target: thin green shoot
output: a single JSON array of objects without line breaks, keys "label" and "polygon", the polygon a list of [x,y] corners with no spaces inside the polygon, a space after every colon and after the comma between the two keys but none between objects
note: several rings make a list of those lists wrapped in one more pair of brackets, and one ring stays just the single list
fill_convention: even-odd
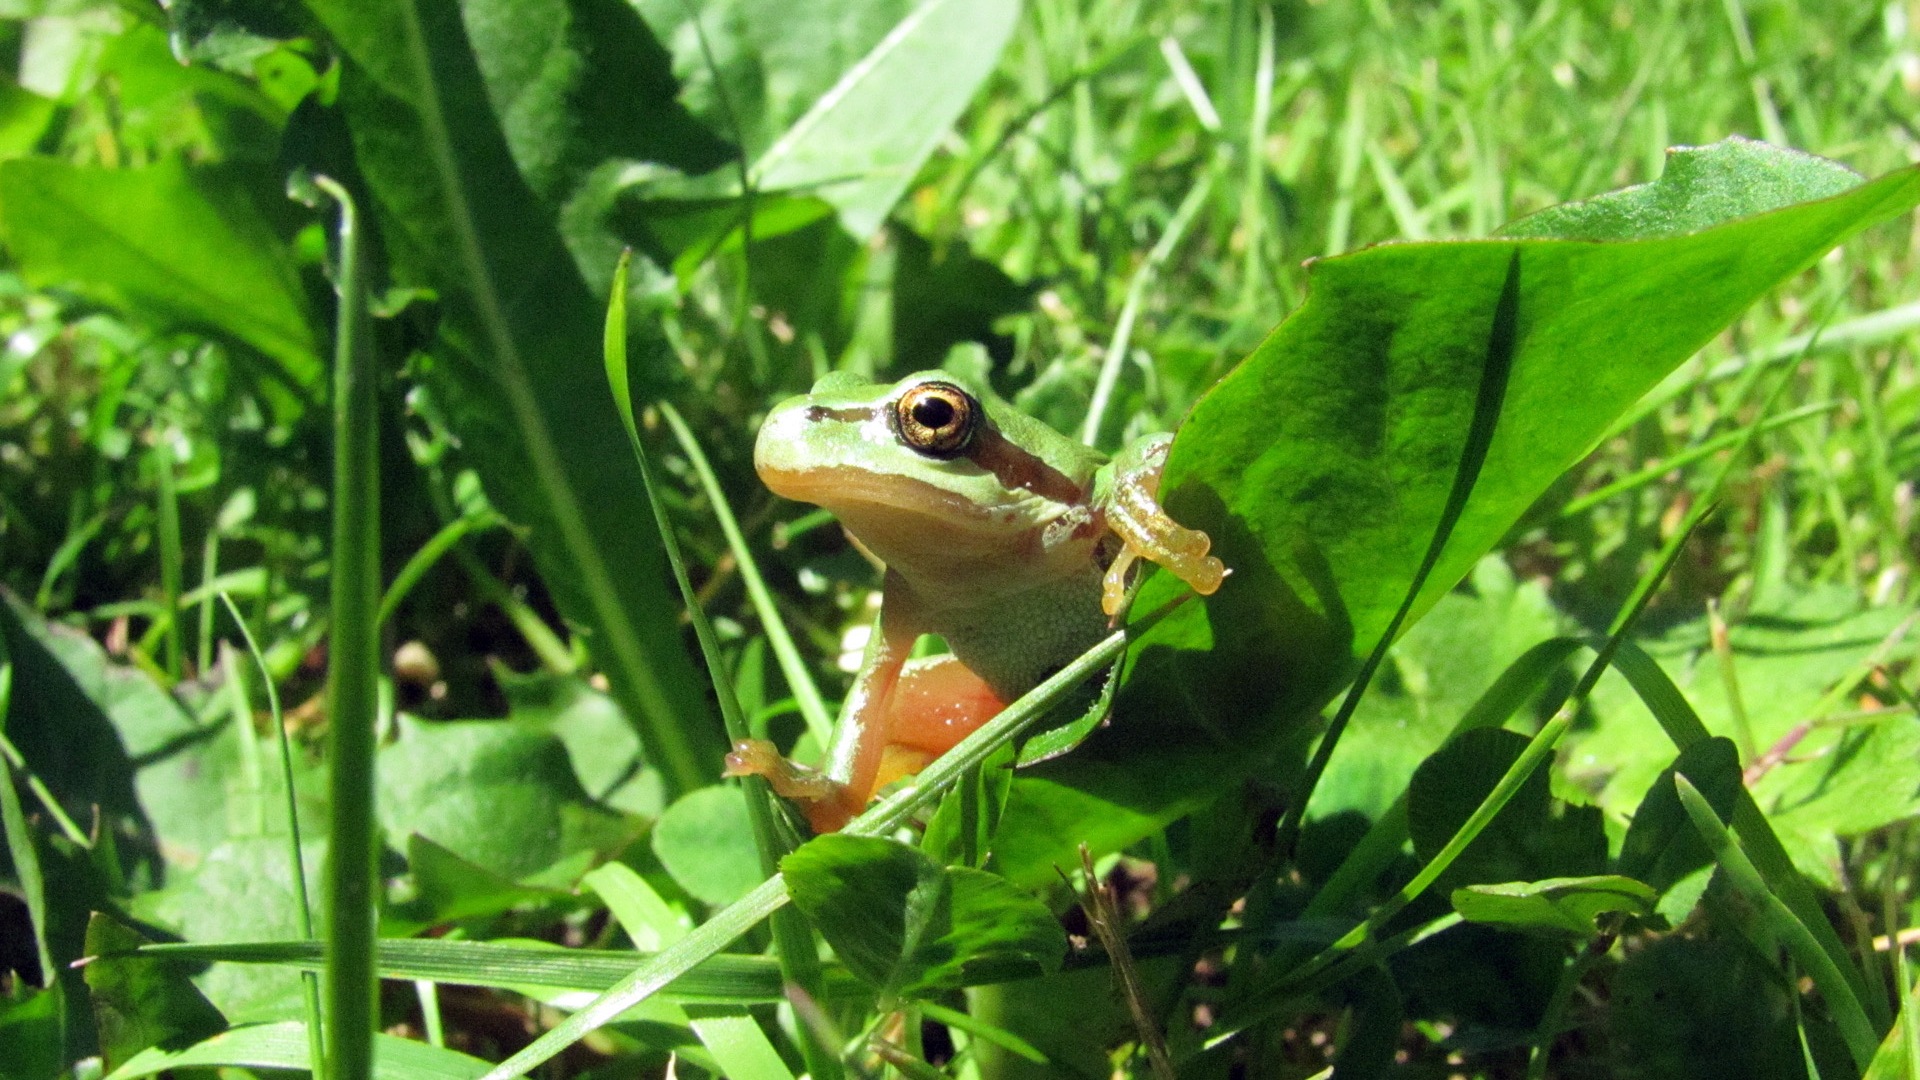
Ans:
[{"label": "thin green shoot", "polygon": [[53,593],[58,582],[77,561],[82,552],[107,522],[108,514],[103,508],[69,530],[54,553],[50,556],[35,595],[34,605],[37,610],[46,611],[53,607]]},{"label": "thin green shoot", "polygon": [[195,671],[201,673],[209,671],[213,662],[213,647],[215,601],[208,588],[218,577],[220,534],[218,529],[209,529],[203,543],[201,571],[201,588],[198,600],[198,628]]},{"label": "thin green shoot", "polygon": [[1738,748],[1742,765],[1749,766],[1757,760],[1759,752],[1740,688],[1728,627],[1717,598],[1709,597],[1707,603],[1707,618],[1711,647],[1716,659],[1725,691],[1736,744]]},{"label": "thin green shoot", "polygon": [[327,863],[328,947],[324,1073],[335,1080],[366,1080],[373,1075],[373,1034],[377,1026],[376,924],[378,831],[375,812],[376,726],[379,709],[380,526],[377,369],[369,320],[358,210],[347,190],[329,178],[317,176],[313,182],[333,200],[339,211],[338,319],[334,376],[334,465],[330,632],[327,700],[330,716],[329,790],[332,830]]},{"label": "thin green shoot", "polygon": [[1254,9],[1257,48],[1253,87],[1254,100],[1242,155],[1244,171],[1241,196],[1240,223],[1246,231],[1242,278],[1238,307],[1243,317],[1259,307],[1258,289],[1267,281],[1264,265],[1269,232],[1265,145],[1271,125],[1274,96],[1276,37],[1272,9],[1263,3]]},{"label": "thin green shoot", "polygon": [[821,747],[830,743],[833,718],[780,615],[777,603],[758,569],[758,565],[702,448],[676,408],[662,400],[658,410],[691,464],[725,538],[771,648],[813,738]]},{"label": "thin green shoot", "polygon": [[385,626],[404,599],[431,568],[466,536],[504,526],[507,521],[496,512],[489,510],[463,516],[443,526],[409,558],[389,585],[382,599],[379,614],[380,625]]},{"label": "thin green shoot", "polygon": [[[296,929],[302,940],[315,941],[312,918],[312,907],[307,886],[291,745],[274,679],[249,625],[229,595],[222,593],[219,597],[240,632],[247,651],[259,672],[268,704],[269,721],[275,734],[288,840],[288,869],[295,900]],[[321,1039],[324,1032],[318,973],[305,970],[302,974],[303,1003],[306,1015],[306,1028],[312,1043],[312,1061],[324,1064],[325,1058]],[[230,673],[238,694],[245,698],[244,682],[236,669]],[[242,732],[243,738],[251,741],[252,733]]]},{"label": "thin green shoot", "polygon": [[161,589],[164,608],[162,666],[171,679],[177,681],[184,676],[183,642],[179,616],[183,573],[183,558],[172,439],[164,431],[150,452],[157,485],[156,499],[157,509],[156,528],[161,579]]},{"label": "thin green shoot", "polygon": [[578,669],[580,661],[573,648],[547,625],[546,621],[470,551],[456,542],[451,549],[453,556],[484,598],[505,614],[547,670],[557,674],[570,674]]},{"label": "thin green shoot", "polygon": [[[43,982],[53,985],[56,969],[48,940],[46,880],[13,776],[16,771],[26,774],[23,762],[16,763],[17,753],[8,742],[7,762],[0,769],[0,826],[30,920],[36,957]],[[4,729],[10,711],[13,665],[5,634],[0,634],[0,732]]]},{"label": "thin green shoot", "polygon": [[[1745,428],[1716,436],[1646,466],[1567,503],[1560,511],[1561,517],[1574,517],[1618,496],[1643,488],[1680,469],[1747,441]],[[1827,414],[1839,407],[1837,403],[1829,402],[1807,405],[1765,420],[1755,425],[1762,431],[1772,431],[1811,417]]]},{"label": "thin green shoot", "polygon": [[1348,249],[1367,132],[1368,106],[1366,79],[1362,73],[1356,71],[1350,81],[1344,108],[1344,120],[1339,137],[1334,199],[1329,212],[1324,255],[1340,255]]}]

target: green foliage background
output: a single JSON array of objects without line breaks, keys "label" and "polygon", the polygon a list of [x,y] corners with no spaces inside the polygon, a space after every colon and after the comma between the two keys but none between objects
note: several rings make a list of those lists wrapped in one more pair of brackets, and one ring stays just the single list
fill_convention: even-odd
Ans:
[{"label": "green foliage background", "polygon": [[[367,215],[379,384],[383,712],[376,769],[385,975],[376,1050],[383,1076],[477,1076],[641,962],[753,906],[793,829],[755,837],[755,798],[717,780],[725,739],[599,360],[616,256],[635,250],[625,346],[658,486],[748,726],[808,753],[812,683],[833,699],[877,577],[823,515],[772,499],[751,476],[750,441],[763,409],[831,368],[891,375],[959,357],[1032,414],[1105,448],[1181,426],[1166,489],[1176,516],[1211,533],[1236,576],[1139,637],[1111,726],[1036,770],[969,773],[919,832],[809,844],[784,863],[801,923],[752,932],[552,1065],[558,1075],[711,1074],[1154,1075],[1153,1030],[1179,1075],[1907,1076],[1912,976],[1883,938],[1916,924],[1920,739],[1910,639],[1920,427],[1913,236],[1920,11],[1905,3],[1135,3],[1128,0],[889,0],[852,4],[592,0],[0,5],[0,641],[8,783],[0,786],[0,1078],[302,1066],[309,1060],[286,806],[298,808],[310,875],[327,855],[330,421],[336,213],[287,198],[289,177],[333,176]],[[1132,940],[1131,1020],[1102,947],[1062,953],[1060,929],[1089,936],[1062,877],[1089,841]],[[1606,628],[1663,572],[1612,673],[1560,708]],[[1379,662],[1315,784],[1308,755],[1368,660]],[[743,571],[765,575],[804,660],[794,669]],[[274,715],[219,592],[232,596],[286,710]],[[187,942],[187,962],[126,958],[67,966],[148,939]],[[1738,144],[1668,157],[1737,134],[1850,166]],[[705,457],[671,436],[658,402],[685,416]],[[715,491],[740,519],[744,548],[716,528]],[[1177,591],[1165,575],[1148,580],[1135,617]],[[781,978],[807,986],[819,1007],[789,1005]],[[1673,557],[1690,510],[1718,505]]]}]

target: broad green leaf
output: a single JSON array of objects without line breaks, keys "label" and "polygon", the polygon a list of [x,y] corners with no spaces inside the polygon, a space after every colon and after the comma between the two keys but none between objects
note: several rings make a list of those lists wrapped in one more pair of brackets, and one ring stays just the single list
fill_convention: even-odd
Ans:
[{"label": "broad green leaf", "polygon": [[5,730],[29,766],[78,821],[93,807],[154,836],[158,857],[181,868],[193,866],[230,834],[242,801],[254,806],[250,796],[234,799],[227,785],[237,783],[238,762],[235,734],[227,722],[200,724],[146,673],[114,661],[87,635],[44,621],[9,599],[0,603],[0,625],[15,667],[13,696]]},{"label": "broad green leaf", "polygon": [[[309,1060],[309,1045],[304,1024],[295,1021],[235,1027],[189,1047],[171,1051],[151,1049],[137,1055],[110,1074],[106,1080],[131,1080],[176,1069],[230,1067],[261,1069],[307,1070]],[[378,1080],[471,1080],[487,1072],[488,1063],[452,1050],[376,1032],[373,1075]]]},{"label": "broad green leaf", "polygon": [[40,141],[54,117],[59,104],[11,82],[0,84],[0,159],[28,155]]},{"label": "broad green leaf", "polygon": [[326,0],[310,8],[333,39],[342,61],[340,108],[396,283],[436,289],[444,314],[426,377],[497,508],[529,530],[528,541],[542,577],[565,614],[582,628],[587,644],[640,733],[649,762],[660,769],[670,795],[710,783],[724,754],[724,743],[680,639],[676,605],[665,587],[664,565],[634,465],[598,367],[602,303],[588,290],[553,221],[516,169],[469,46],[460,8],[449,0],[373,5]]},{"label": "broad green leaf", "polygon": [[965,983],[968,971],[982,965],[1016,965],[1039,973],[1056,970],[1066,947],[1062,930],[1044,906],[1002,878],[979,870],[940,867],[916,849],[885,839],[834,834],[817,837],[784,859],[781,866],[794,901],[853,972],[890,995],[956,987]]},{"label": "broad green leaf", "polygon": [[865,240],[876,231],[997,62],[1019,16],[1018,0],[924,0],[861,59],[753,164],[755,187],[815,193],[838,209],[843,224],[856,239]]},{"label": "broad green leaf", "polygon": [[623,177],[639,162],[688,174],[707,172],[734,160],[733,148],[691,115],[680,102],[671,57],[633,6],[621,0],[487,0],[463,4],[462,15],[490,100],[521,175],[545,205],[563,209],[558,220],[581,273],[598,292],[607,285],[621,246],[607,231],[605,216]]},{"label": "broad green leaf", "polygon": [[668,807],[654,827],[652,838],[654,852],[675,881],[690,894],[708,904],[727,904],[746,894],[764,878],[750,828],[745,792],[736,784],[712,786],[689,794]]},{"label": "broad green leaf", "polygon": [[582,850],[603,851],[620,843],[628,834],[618,817],[590,802],[576,780],[564,747],[554,736],[511,722],[487,721],[432,722],[400,717],[398,739],[380,750],[378,811],[388,835],[397,839],[416,832],[468,861],[508,879],[519,879]]},{"label": "broad green leaf", "polygon": [[139,169],[105,169],[34,157],[0,164],[0,205],[7,245],[28,281],[37,286],[71,288],[90,298],[184,327],[231,336],[276,361],[279,376],[300,399],[317,396],[323,369],[311,315],[287,245],[276,235],[254,203],[258,186],[235,169],[188,168],[169,160]]},{"label": "broad green leaf", "polygon": [[1454,909],[1470,921],[1527,932],[1586,938],[1598,933],[1597,918],[1612,913],[1644,917],[1651,914],[1657,894],[1651,886],[1622,875],[1603,875],[1496,884],[1476,884],[1454,891],[1452,898]]},{"label": "broad green leaf", "polygon": [[591,797],[618,810],[656,818],[662,809],[659,773],[642,766],[639,740],[615,701],[576,675],[558,675],[542,671],[520,674],[495,664],[494,676],[508,700],[510,717],[516,721],[541,726],[563,741],[580,784]]},{"label": "broad green leaf", "polygon": [[1719,737],[1696,744],[1681,753],[1672,766],[1653,783],[1637,807],[1621,847],[1617,868],[1624,875],[1645,882],[1658,892],[1663,892],[1694,872],[1711,864],[1712,858],[1680,804],[1673,778],[1676,772],[1687,777],[1706,797],[1721,820],[1730,820],[1741,777],[1737,753],[1730,740]]},{"label": "broad green leaf", "polygon": [[[93,1006],[102,1055],[108,1068],[115,1068],[139,1052],[155,1046],[175,1048],[195,1043],[228,1027],[225,1019],[176,966],[135,955],[95,961],[82,970]],[[89,926],[85,951],[90,956],[136,948],[147,940],[137,932],[104,914],[94,913]]]},{"label": "broad green leaf", "polygon": [[[211,850],[191,871],[174,875],[165,888],[137,896],[132,913],[179,933],[185,940],[203,942],[286,939],[298,934],[297,895],[288,876],[287,841],[277,837],[230,840]],[[217,964],[194,976],[194,983],[231,1022],[289,1019],[303,1014],[298,981],[291,971]],[[310,896],[318,897],[325,847],[311,842],[303,854]]]},{"label": "broad green leaf", "polygon": [[[1808,201],[1688,233],[1606,243],[1550,239],[1384,245],[1313,263],[1308,301],[1192,409],[1168,460],[1162,493],[1173,518],[1208,533],[1233,574],[1216,595],[1183,608],[1141,641],[1116,721],[1073,755],[1042,766],[1016,790],[1003,836],[1021,848],[1020,873],[1037,875],[1081,838],[1118,846],[1206,800],[1260,762],[1289,762],[1300,724],[1345,682],[1400,608],[1441,520],[1478,407],[1498,407],[1485,460],[1448,540],[1408,615],[1422,616],[1632,404],[1770,288],[1867,226],[1906,212],[1920,201],[1920,170],[1907,168],[1832,197],[1830,184],[1800,184],[1790,194]],[[1482,402],[1494,315],[1508,286],[1515,290],[1512,366],[1494,375],[1498,401]],[[1148,579],[1133,610],[1149,611],[1185,588],[1168,574]],[[1723,204],[1724,184],[1667,192],[1671,205]],[[1154,716],[1151,733],[1128,725],[1139,716]],[[1755,150],[1699,150],[1753,159]],[[1150,770],[1158,781],[1148,787],[1133,778]]]},{"label": "broad green leaf", "polygon": [[[1497,816],[1460,856],[1441,880],[1456,885],[1536,880],[1597,874],[1605,870],[1607,846],[1599,811],[1595,807],[1553,806],[1547,769],[1535,770]],[[1408,824],[1417,857],[1429,861],[1465,823],[1527,746],[1526,737],[1501,729],[1481,729],[1464,732],[1429,757],[1414,774],[1408,793]]]}]

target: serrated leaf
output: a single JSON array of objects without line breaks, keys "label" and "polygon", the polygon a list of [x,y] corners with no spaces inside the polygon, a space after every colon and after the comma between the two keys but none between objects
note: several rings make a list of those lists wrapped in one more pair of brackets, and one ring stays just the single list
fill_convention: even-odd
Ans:
[{"label": "serrated leaf", "polygon": [[1708,146],[1669,148],[1665,168],[1657,180],[1588,199],[1551,207],[1511,223],[1499,231],[1505,237],[1574,240],[1631,240],[1683,234],[1804,201],[1837,195],[1860,184],[1861,176],[1839,164],[1817,156],[1734,136]]},{"label": "serrated leaf", "polygon": [[659,768],[670,796],[708,784],[726,748],[682,642],[656,533],[642,496],[639,476],[598,366],[603,303],[589,290],[556,225],[557,208],[543,205],[517,171],[468,41],[461,8],[448,0],[373,5],[330,0],[309,7],[332,38],[341,62],[339,102],[354,160],[370,191],[368,215],[377,224],[397,285],[432,288],[441,300],[443,317],[426,378],[498,509],[524,527],[539,573],[565,615],[578,626],[623,708],[639,729],[649,763]]},{"label": "serrated leaf", "polygon": [[1453,909],[1470,921],[1533,933],[1591,938],[1598,930],[1597,921],[1601,915],[1614,913],[1644,917],[1651,914],[1658,894],[1647,884],[1618,874],[1470,886],[1452,892]]}]

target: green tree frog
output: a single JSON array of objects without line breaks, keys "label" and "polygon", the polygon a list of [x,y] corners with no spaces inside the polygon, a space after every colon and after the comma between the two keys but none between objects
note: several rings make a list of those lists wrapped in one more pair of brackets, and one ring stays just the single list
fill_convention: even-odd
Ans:
[{"label": "green tree frog", "polygon": [[[1227,571],[1209,552],[1209,537],[1169,520],[1157,502],[1158,483],[1171,437],[1159,434],[1130,446],[1112,461],[948,373],[928,370],[889,384],[870,384],[849,373],[829,374],[808,393],[782,402],[767,416],[756,441],[755,469],[773,493],[831,510],[858,544],[885,564],[882,609],[820,771],[795,766],[762,740],[740,740],[727,758],[727,776],[763,775],[778,793],[799,805],[816,831],[837,831],[885,786],[920,769],[1103,636],[1125,603],[1127,569],[1140,557],[1161,564],[1203,594],[1215,592]],[[943,637],[951,655],[909,661],[910,651],[924,633]]]}]

